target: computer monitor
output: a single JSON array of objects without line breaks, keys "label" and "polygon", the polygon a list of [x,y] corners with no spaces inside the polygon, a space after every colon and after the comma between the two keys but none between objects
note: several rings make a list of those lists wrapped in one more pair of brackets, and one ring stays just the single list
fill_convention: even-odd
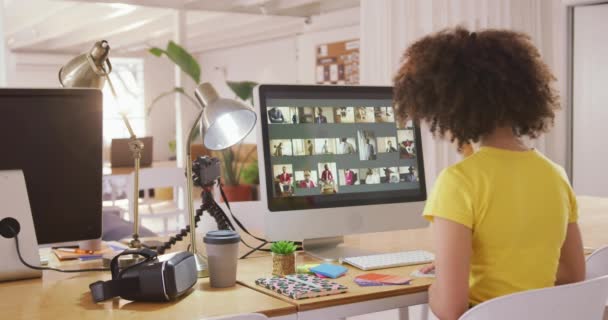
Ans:
[{"label": "computer monitor", "polygon": [[265,215],[266,237],[270,240],[303,240],[305,249],[314,255],[327,259],[334,259],[363,254],[338,245],[344,235],[426,227],[427,223],[421,216],[426,195],[425,177],[420,129],[410,121],[402,124],[395,120],[391,87],[275,85],[259,85],[255,91],[256,109],[259,113],[258,138],[260,166],[260,198],[267,211]]},{"label": "computer monitor", "polygon": [[101,238],[102,182],[102,94],[100,90],[86,89],[0,89],[0,136],[2,140],[2,153],[0,157],[0,170],[22,170],[24,174],[37,238],[39,245],[81,241]]}]

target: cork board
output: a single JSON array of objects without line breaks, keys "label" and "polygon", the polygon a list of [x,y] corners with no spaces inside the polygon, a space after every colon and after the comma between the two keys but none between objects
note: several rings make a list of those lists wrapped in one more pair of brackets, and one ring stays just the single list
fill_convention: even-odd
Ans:
[{"label": "cork board", "polygon": [[359,84],[359,40],[356,39],[337,42],[322,44],[316,47],[316,84]]}]

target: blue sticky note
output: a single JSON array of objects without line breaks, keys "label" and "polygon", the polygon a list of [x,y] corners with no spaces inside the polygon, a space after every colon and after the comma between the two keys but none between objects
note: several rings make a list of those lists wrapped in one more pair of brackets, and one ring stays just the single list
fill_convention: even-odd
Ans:
[{"label": "blue sticky note", "polygon": [[321,264],[321,265],[311,268],[310,267],[310,271],[334,279],[339,277],[346,273],[348,269],[344,267],[339,265],[325,264]]}]

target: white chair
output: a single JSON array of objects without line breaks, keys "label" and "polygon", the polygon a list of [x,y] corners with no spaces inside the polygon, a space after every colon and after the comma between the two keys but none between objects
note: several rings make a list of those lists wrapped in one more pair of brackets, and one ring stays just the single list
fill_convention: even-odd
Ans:
[{"label": "white chair", "polygon": [[586,262],[586,278],[591,279],[603,276],[608,274],[608,245],[594,251],[591,255],[587,257]]},{"label": "white chair", "polygon": [[590,320],[603,320],[604,307],[608,294],[608,276],[577,283],[522,292],[501,297],[482,303],[471,309],[458,319],[463,320],[534,320],[540,319],[563,320],[581,319]]},{"label": "white chair", "polygon": [[[186,179],[183,168],[167,167],[165,168],[141,168],[139,176],[139,189],[144,191],[144,200],[134,199],[132,192],[128,192],[129,210],[129,221],[133,221],[133,206],[137,203],[139,206],[139,218],[141,223],[143,219],[163,219],[163,227],[162,231],[153,225],[146,225],[150,229],[164,235],[178,230],[180,217],[185,222],[187,215],[187,211],[184,200],[186,189]],[[157,188],[173,188],[173,200],[159,200],[150,198],[147,190]],[[134,174],[130,174],[126,190],[133,190]],[[175,227],[169,230],[169,219],[175,219]]]},{"label": "white chair", "polygon": [[228,316],[212,318],[207,318],[204,320],[265,320],[269,319],[268,317],[262,314],[254,313],[250,313],[252,314],[244,314]]}]

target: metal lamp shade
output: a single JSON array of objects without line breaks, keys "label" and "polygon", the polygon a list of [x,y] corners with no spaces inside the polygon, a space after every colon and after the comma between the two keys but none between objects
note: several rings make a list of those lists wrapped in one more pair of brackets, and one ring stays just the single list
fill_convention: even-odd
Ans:
[{"label": "metal lamp shade", "polygon": [[[105,84],[107,74],[111,72],[111,64],[109,63],[108,56],[110,48],[106,40],[95,43],[91,50],[74,58],[61,68],[59,72],[59,80],[62,86],[68,88],[87,88],[102,89]],[[109,67],[104,69],[104,63]]]},{"label": "metal lamp shade", "polygon": [[253,129],[257,120],[257,116],[252,108],[238,101],[230,99],[220,98],[217,93],[209,83],[204,83],[197,88],[195,94],[200,103],[204,106],[203,116],[200,125],[200,129],[203,137],[203,143],[205,147],[211,150],[222,150],[230,147],[238,143],[246,137]]}]

